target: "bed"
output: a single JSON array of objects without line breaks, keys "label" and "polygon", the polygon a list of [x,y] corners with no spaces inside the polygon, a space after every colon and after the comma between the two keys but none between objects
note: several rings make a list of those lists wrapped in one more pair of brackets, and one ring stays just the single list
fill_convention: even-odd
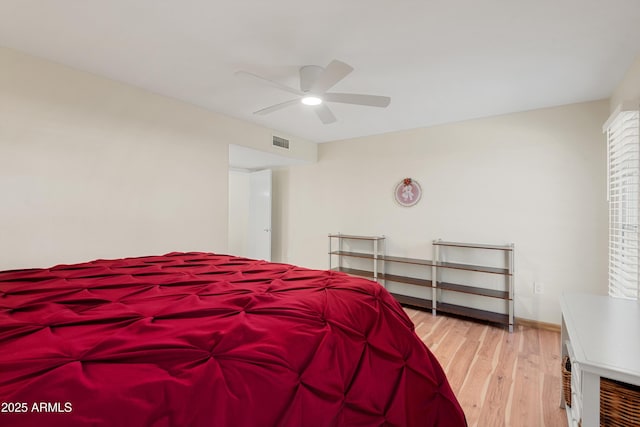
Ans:
[{"label": "bed", "polygon": [[437,360],[413,331],[413,324],[396,301],[377,283],[331,271],[322,271],[225,255],[194,252],[90,262],[42,269],[14,270],[0,273],[0,426],[227,426],[250,427],[277,426],[424,426],[465,427],[465,416]]}]

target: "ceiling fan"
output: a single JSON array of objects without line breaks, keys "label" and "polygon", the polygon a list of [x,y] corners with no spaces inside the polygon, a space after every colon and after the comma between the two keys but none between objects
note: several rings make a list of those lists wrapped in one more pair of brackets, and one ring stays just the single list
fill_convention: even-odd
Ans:
[{"label": "ceiling fan", "polygon": [[373,95],[326,92],[353,71],[352,67],[345,63],[337,60],[332,60],[326,68],[314,65],[308,65],[300,68],[300,86],[299,90],[246,71],[236,71],[236,75],[242,77],[248,77],[284,91],[297,95],[295,99],[290,100],[270,106],[254,112],[258,115],[265,115],[290,106],[300,103],[313,107],[315,112],[323,124],[330,124],[337,120],[325,102],[333,102],[369,106],[385,108],[390,104],[390,97]]}]

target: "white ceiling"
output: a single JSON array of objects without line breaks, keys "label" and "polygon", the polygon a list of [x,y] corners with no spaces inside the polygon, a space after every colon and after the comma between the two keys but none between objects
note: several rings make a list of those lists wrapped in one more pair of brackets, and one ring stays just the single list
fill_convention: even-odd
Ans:
[{"label": "white ceiling", "polygon": [[[28,53],[183,100],[212,110],[267,126],[287,134],[322,142],[609,97],[631,63],[640,53],[640,0],[315,0],[252,0],[230,1],[192,0],[0,0],[0,45]],[[356,70],[335,86],[334,91],[366,93],[391,96],[391,105],[386,109],[338,104],[330,105],[339,122],[324,126],[313,113],[299,104],[266,116],[254,116],[251,112],[292,98],[287,93],[233,76],[236,70],[247,70],[297,88],[299,66],[310,64],[326,66],[334,58],[351,64]]]}]

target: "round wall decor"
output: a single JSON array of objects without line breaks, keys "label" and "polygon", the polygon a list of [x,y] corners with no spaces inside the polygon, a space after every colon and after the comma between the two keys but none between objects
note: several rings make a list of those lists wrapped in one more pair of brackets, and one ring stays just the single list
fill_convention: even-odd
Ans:
[{"label": "round wall decor", "polygon": [[396,185],[394,192],[394,198],[396,202],[402,206],[407,207],[415,205],[420,199],[422,194],[422,190],[418,182],[410,178],[405,178]]}]

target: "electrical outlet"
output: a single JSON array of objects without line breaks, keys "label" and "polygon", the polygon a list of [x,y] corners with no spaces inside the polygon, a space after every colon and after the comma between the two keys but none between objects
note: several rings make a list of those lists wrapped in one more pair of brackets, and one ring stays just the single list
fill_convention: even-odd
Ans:
[{"label": "electrical outlet", "polygon": [[544,285],[542,282],[538,281],[534,282],[534,294],[542,294],[544,291]]}]

